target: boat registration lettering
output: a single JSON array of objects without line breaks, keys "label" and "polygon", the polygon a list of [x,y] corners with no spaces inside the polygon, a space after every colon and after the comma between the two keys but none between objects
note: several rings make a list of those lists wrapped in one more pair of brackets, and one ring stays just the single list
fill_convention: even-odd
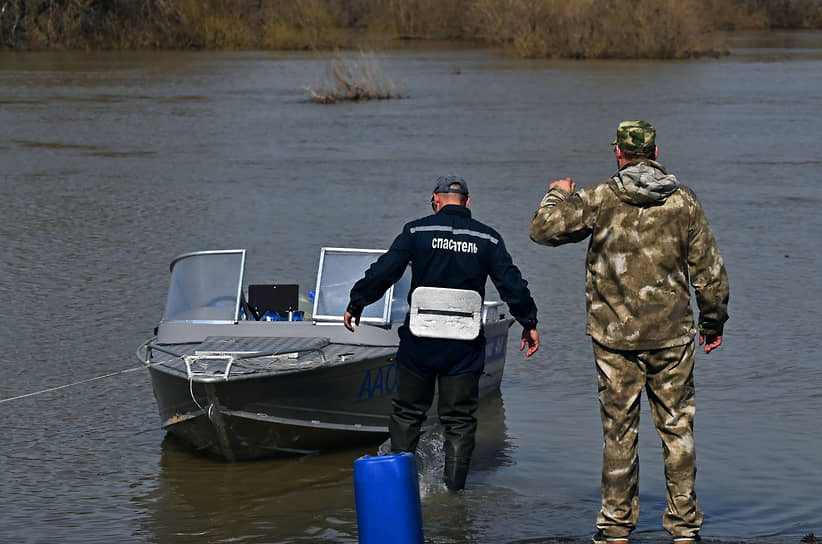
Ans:
[{"label": "boat registration lettering", "polygon": [[392,393],[396,390],[397,384],[397,362],[388,365],[368,370],[362,380],[357,400],[370,399],[376,396],[381,396]]}]

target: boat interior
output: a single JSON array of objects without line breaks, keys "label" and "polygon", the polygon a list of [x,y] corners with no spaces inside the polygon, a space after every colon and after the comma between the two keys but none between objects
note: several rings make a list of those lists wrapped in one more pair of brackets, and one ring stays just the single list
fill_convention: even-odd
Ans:
[{"label": "boat interior", "polygon": [[[314,289],[304,295],[297,284],[244,284],[247,259],[246,249],[200,251],[181,254],[170,263],[171,277],[164,315],[156,331],[157,343],[172,344],[199,342],[214,336],[241,336],[245,337],[278,336],[302,337],[315,336],[329,337],[334,342],[374,345],[395,345],[398,341],[396,330],[404,320],[409,308],[407,300],[411,277],[410,266],[396,284],[389,288],[381,299],[364,309],[356,332],[352,334],[341,325],[349,299],[350,288],[385,250],[323,247],[321,251]],[[485,302],[482,311],[482,322],[487,323],[505,319],[500,302]],[[319,334],[317,326],[325,326]]]}]

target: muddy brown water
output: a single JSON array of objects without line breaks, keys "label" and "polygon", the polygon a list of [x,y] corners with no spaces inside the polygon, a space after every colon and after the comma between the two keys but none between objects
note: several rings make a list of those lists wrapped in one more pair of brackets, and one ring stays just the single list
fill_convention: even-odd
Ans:
[{"label": "muddy brown water", "polygon": [[[5,252],[0,267],[1,400],[136,367],[134,352],[163,314],[170,259],[191,250],[243,247],[249,249],[248,281],[313,284],[321,246],[386,248],[403,222],[427,213],[433,175],[458,172],[471,184],[473,214],[500,230],[540,306],[542,349],[528,361],[517,350],[518,329],[512,329],[502,393],[484,406],[477,457],[465,494],[454,498],[431,484],[422,493],[426,543],[582,542],[591,533],[599,501],[600,428],[591,345],[584,333],[583,245],[550,249],[529,242],[527,225],[550,180],[570,175],[583,186],[604,180],[616,167],[609,143],[619,120],[644,118],[657,125],[660,160],[698,193],[724,255],[731,282],[730,320],[721,350],[697,357],[697,491],[705,516],[704,537],[714,541],[797,542],[810,532],[822,536],[819,415],[822,411],[820,240],[822,236],[822,154],[822,34],[794,33],[737,37],[728,57],[674,62],[523,61],[492,50],[419,49],[378,53],[380,67],[407,90],[407,99],[326,106],[307,103],[305,89],[323,79],[326,60],[311,55],[255,52],[0,53],[0,237]],[[45,543],[356,543],[353,460],[375,448],[250,463],[227,464],[193,454],[164,436],[146,370],[140,370],[0,404],[0,543]],[[665,499],[660,446],[645,405],[640,436],[642,511],[637,536],[640,541],[664,541],[661,519]]]}]

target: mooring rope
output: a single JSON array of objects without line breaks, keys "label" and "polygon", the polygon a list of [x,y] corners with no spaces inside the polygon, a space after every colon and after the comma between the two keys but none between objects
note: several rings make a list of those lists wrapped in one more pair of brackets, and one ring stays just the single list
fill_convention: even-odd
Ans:
[{"label": "mooring rope", "polygon": [[[200,359],[229,358],[224,378],[227,379],[233,362],[252,369],[256,367],[248,359],[259,357],[268,357],[275,358],[279,355],[263,354],[251,354],[237,358],[233,356],[186,356],[155,346],[151,347],[180,358],[185,362],[190,385],[190,392],[193,401],[203,412],[207,412],[195,398],[193,390],[193,375],[197,373],[191,370],[191,362],[195,362]],[[83,384],[140,370],[164,363],[164,361],[159,361],[152,363],[146,363],[140,366],[126,369],[70,383],[0,400],[0,404],[47,393]],[[304,350],[299,350],[294,353],[310,352],[319,352],[323,363],[327,363],[327,357],[321,348],[308,348]],[[150,342],[146,342],[139,347],[142,348]],[[244,363],[239,363],[240,359]]]},{"label": "mooring rope", "polygon": [[75,382],[62,385],[13,397],[2,399],[0,399],[0,404],[59,390],[83,384],[102,379],[116,376],[140,370],[162,363],[160,360],[159,362],[144,364],[140,366],[131,368],[94,377]]},{"label": "mooring rope", "polygon": [[[207,412],[197,400],[193,390],[194,376],[195,372],[191,368],[192,362],[197,362],[200,356],[182,356],[181,358],[185,364],[189,383],[189,390],[193,403],[199,408],[201,412],[206,413],[210,420],[212,419],[211,410],[213,407],[213,403],[210,404]],[[225,372],[229,372],[227,368]]]}]

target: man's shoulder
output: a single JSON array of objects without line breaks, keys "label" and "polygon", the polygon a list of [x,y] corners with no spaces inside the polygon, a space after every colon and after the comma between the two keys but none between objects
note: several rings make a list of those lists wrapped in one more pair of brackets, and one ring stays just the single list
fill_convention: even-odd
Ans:
[{"label": "man's shoulder", "polygon": [[580,192],[588,192],[592,194],[609,194],[611,191],[612,193],[611,186],[613,182],[614,175],[606,181],[602,182],[596,184],[582,189]]},{"label": "man's shoulder", "polygon": [[495,240],[501,240],[502,238],[498,231],[494,228],[483,222],[471,217],[468,223],[471,229],[486,234],[491,237]]},{"label": "man's shoulder", "polygon": [[475,227],[476,228],[480,228],[496,232],[494,228],[488,224],[472,216],[473,217],[467,218],[467,223]]},{"label": "man's shoulder", "polygon": [[433,214],[424,216],[407,222],[404,226],[404,230],[408,230],[418,226],[431,225],[436,223],[437,214]]},{"label": "man's shoulder", "polygon": [[600,202],[607,199],[616,197],[616,193],[612,186],[613,184],[612,177],[608,180],[591,186],[585,187],[577,191],[576,195],[577,195],[589,204],[593,202]]},{"label": "man's shoulder", "polygon": [[701,206],[701,205],[697,196],[693,189],[686,185],[680,183],[677,188],[677,190],[668,197],[668,200],[677,199],[683,203],[683,204]]},{"label": "man's shoulder", "polygon": [[679,185],[679,189],[682,193],[682,194],[691,199],[692,199],[696,200],[697,198],[696,194],[694,190],[688,186],[681,183]]}]

